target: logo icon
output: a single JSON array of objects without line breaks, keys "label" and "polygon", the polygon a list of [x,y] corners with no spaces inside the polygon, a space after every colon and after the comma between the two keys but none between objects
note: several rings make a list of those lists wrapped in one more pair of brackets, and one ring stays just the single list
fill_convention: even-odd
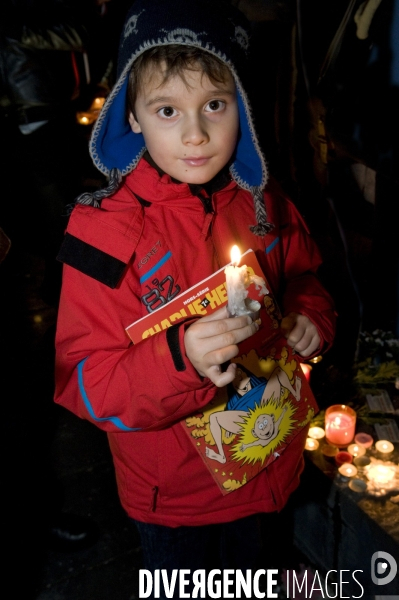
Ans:
[{"label": "logo icon", "polygon": [[371,562],[371,576],[373,583],[380,586],[388,584],[394,579],[397,573],[397,564],[393,556],[386,552],[382,551],[377,551],[372,555]]}]

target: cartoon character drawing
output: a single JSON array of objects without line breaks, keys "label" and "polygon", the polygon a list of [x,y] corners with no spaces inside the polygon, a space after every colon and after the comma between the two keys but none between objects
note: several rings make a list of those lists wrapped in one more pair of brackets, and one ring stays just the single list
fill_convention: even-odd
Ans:
[{"label": "cartoon character drawing", "polygon": [[[239,364],[233,384],[234,392],[227,404],[225,410],[214,412],[210,415],[209,426],[217,451],[206,446],[206,457],[224,464],[226,459],[222,441],[222,428],[226,431],[227,437],[241,432],[245,424],[245,419],[249,414],[249,409],[254,410],[258,407],[263,407],[272,401],[277,406],[281,405],[281,399],[287,389],[293,395],[296,401],[300,401],[302,381],[299,376],[295,378],[294,387],[291,383],[287,374],[280,366],[276,366],[269,379],[256,376]],[[257,439],[253,442],[241,445],[241,452],[249,447],[257,445],[264,447],[274,440],[278,434],[282,419],[287,410],[286,405],[277,419],[270,413],[263,412],[258,416],[252,429],[252,436]]]},{"label": "cartoon character drawing", "polygon": [[267,296],[264,296],[264,305],[268,314],[271,319],[273,326],[274,329],[277,329],[279,325],[279,321],[281,320],[281,316],[273,298],[269,295],[265,295]]}]

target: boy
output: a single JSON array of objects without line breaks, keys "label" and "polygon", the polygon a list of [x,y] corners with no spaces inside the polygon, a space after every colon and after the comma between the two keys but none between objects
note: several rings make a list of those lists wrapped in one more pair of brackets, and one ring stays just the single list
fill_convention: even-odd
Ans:
[{"label": "boy", "polygon": [[243,487],[223,497],[179,422],[203,408],[220,388],[235,380],[236,364],[228,362],[238,354],[237,344],[252,335],[259,326],[247,316],[229,318],[224,308],[209,316],[185,321],[132,346],[124,328],[229,263],[229,250],[234,244],[254,250],[271,287],[286,315],[282,325],[289,344],[306,358],[327,349],[332,342],[335,320],[331,299],[314,275],[320,263],[319,255],[298,212],[268,180],[267,169],[258,143],[241,77],[247,70],[248,29],[243,16],[225,1],[137,0],[127,15],[120,46],[117,81],[94,128],[89,149],[97,168],[111,177],[108,189],[80,197],[72,213],[60,257],[65,264],[57,330],[56,401],[108,432],[121,503],[140,531],[146,568],[204,568],[214,526],[221,528],[230,552],[236,549],[236,556],[228,564],[242,569],[251,568],[259,549],[258,514],[280,511],[299,482],[306,431],[296,436],[282,456]]}]

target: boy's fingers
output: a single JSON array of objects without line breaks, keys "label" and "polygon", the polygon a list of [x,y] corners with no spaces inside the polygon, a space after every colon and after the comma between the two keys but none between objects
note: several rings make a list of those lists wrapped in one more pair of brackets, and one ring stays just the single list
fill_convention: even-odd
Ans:
[{"label": "boy's fingers", "polygon": [[[257,321],[251,322],[239,327],[233,328],[229,326],[225,329],[223,328],[219,333],[215,333],[209,337],[207,336],[202,340],[204,344],[204,350],[205,354],[217,351],[224,353],[228,352],[230,354],[233,346],[236,353],[236,346],[241,342],[253,335],[260,327]],[[223,356],[221,361],[217,362],[220,364],[226,360],[230,360],[231,356]]]},{"label": "boy's fingers", "polygon": [[236,363],[231,363],[228,367],[226,371],[222,372],[220,366],[214,365],[208,369],[206,376],[218,387],[222,387],[231,383],[234,379],[236,371]]},{"label": "boy's fingers", "polygon": [[313,354],[320,346],[320,339],[318,335],[314,337],[313,337],[307,346],[302,350],[298,350],[299,354],[304,357],[307,357]]},{"label": "boy's fingers", "polygon": [[[254,326],[254,330],[258,329],[258,325],[248,316],[243,316],[239,317],[210,320],[206,320],[208,317],[199,320],[193,325],[197,330],[197,334],[198,338],[210,338],[208,339],[216,338],[221,335],[237,332],[245,328]],[[236,341],[231,343],[237,343]]]},{"label": "boy's fingers", "polygon": [[288,338],[296,323],[296,320],[294,316],[295,315],[289,314],[282,319],[281,324],[280,326],[284,336]]},{"label": "boy's fingers", "polygon": [[227,305],[226,305],[221,308],[206,316],[200,318],[201,322],[213,321],[219,319],[225,319],[229,318],[229,315],[227,309]]}]

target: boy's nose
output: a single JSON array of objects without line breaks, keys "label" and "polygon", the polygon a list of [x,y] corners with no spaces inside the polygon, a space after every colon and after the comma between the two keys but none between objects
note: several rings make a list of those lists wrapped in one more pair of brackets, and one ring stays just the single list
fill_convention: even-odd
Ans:
[{"label": "boy's nose", "polygon": [[188,118],[185,122],[182,137],[183,143],[186,144],[200,145],[209,141],[209,136],[206,128],[203,122],[200,117],[195,116]]}]

